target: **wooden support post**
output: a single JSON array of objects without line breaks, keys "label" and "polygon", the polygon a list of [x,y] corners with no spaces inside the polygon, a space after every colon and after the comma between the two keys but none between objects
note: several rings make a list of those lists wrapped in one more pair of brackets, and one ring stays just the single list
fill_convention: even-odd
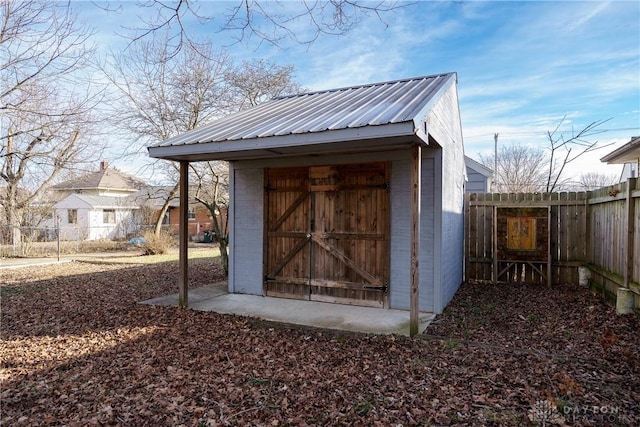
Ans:
[{"label": "wooden support post", "polygon": [[494,285],[497,284],[498,278],[498,270],[499,266],[498,259],[498,248],[497,241],[498,237],[497,224],[497,219],[498,211],[497,206],[493,206],[492,211],[492,240],[492,261],[493,265],[492,272],[492,282]]},{"label": "wooden support post", "polygon": [[180,183],[179,228],[179,307],[188,308],[188,206],[189,202],[188,193],[188,172],[189,162],[185,161],[180,161]]},{"label": "wooden support post", "polygon": [[418,334],[419,320],[419,265],[420,243],[420,214],[421,172],[421,146],[418,143],[411,148],[411,163],[410,168],[411,190],[411,201],[410,205],[411,213],[411,254],[410,277],[410,336],[414,336]]},{"label": "wooden support post", "polygon": [[550,287],[552,286],[552,265],[551,242],[551,206],[548,206],[547,211],[547,234],[546,238],[547,254],[546,252],[547,260],[546,272],[547,276],[547,286]]},{"label": "wooden support post", "polygon": [[625,246],[625,255],[624,282],[623,286],[628,289],[633,276],[634,260],[634,248],[635,244],[634,240],[635,236],[635,201],[633,198],[633,191],[636,187],[637,182],[637,178],[629,178],[627,181],[626,201],[627,219],[626,217],[627,225],[626,223],[627,232]]}]

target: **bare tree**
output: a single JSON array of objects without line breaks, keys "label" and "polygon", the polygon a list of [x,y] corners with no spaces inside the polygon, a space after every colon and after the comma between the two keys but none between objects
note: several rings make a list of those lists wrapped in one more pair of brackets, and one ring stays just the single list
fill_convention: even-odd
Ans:
[{"label": "bare tree", "polygon": [[563,179],[566,166],[582,156],[588,153],[606,146],[599,145],[599,141],[590,141],[588,138],[605,131],[599,129],[600,126],[611,119],[596,121],[592,122],[574,134],[569,138],[565,138],[562,132],[558,132],[567,117],[564,116],[553,131],[547,131],[548,146],[549,152],[548,170],[546,178],[545,192],[552,192],[561,189],[569,182],[568,179]]},{"label": "bare tree", "polygon": [[[530,146],[520,145],[507,145],[500,147],[498,154],[497,169],[494,173],[495,179],[495,188],[491,191],[508,193],[521,192],[538,192],[543,190],[544,184],[547,159],[544,151]],[[494,156],[486,156],[480,155],[480,161],[486,166],[493,169],[495,164]]]},{"label": "bare tree", "polygon": [[101,100],[101,93],[95,89],[86,73],[93,50],[89,42],[91,31],[79,24],[68,3],[8,0],[1,3],[0,30],[0,138],[2,142],[0,150],[0,177],[5,187],[0,196],[4,220],[13,230],[13,241],[19,240],[19,226],[24,224],[26,211],[62,171],[100,155],[100,146],[89,138],[95,120],[91,113]]},{"label": "bare tree", "polygon": [[[322,0],[303,0],[299,2],[283,2],[252,0],[238,0],[225,12],[220,25],[214,29],[218,32],[226,31],[234,34],[235,42],[243,42],[255,37],[262,43],[267,43],[279,47],[287,40],[300,44],[311,44],[323,35],[345,35],[368,16],[376,16],[384,26],[388,26],[384,16],[397,9],[409,6],[414,3],[392,1]],[[128,29],[131,33],[128,37],[134,43],[155,33],[169,30],[172,56],[186,46],[198,50],[200,43],[191,36],[187,22],[212,25],[214,17],[202,11],[200,5],[191,0],[181,0],[170,2],[155,0],[138,1],[139,7],[153,10],[152,18],[142,20],[141,25]]]},{"label": "bare tree", "polygon": [[234,95],[235,105],[240,109],[258,105],[260,103],[278,96],[294,94],[302,92],[303,88],[292,80],[292,75],[294,70],[294,66],[280,66],[267,60],[259,59],[260,60],[244,61],[240,67],[236,67],[226,74],[226,78],[230,85]]},{"label": "bare tree", "polygon": [[200,50],[204,56],[190,48],[185,49],[177,56],[170,56],[170,39],[167,35],[153,34],[152,38],[141,41],[119,55],[113,54],[110,63],[103,67],[104,72],[110,82],[121,96],[114,112],[119,127],[134,138],[129,148],[131,153],[139,153],[148,144],[162,141],[178,134],[194,128],[199,124],[213,119],[231,110],[231,99],[225,79],[226,72],[232,67],[232,61],[224,51],[214,51],[210,43],[201,43]]},{"label": "bare tree", "polygon": [[490,168],[498,170],[494,171],[496,188],[492,191],[501,192],[542,192],[565,191],[574,187],[571,178],[566,176],[566,166],[585,154],[609,145],[600,145],[598,141],[592,141],[588,138],[603,132],[598,128],[609,120],[596,121],[589,124],[568,138],[559,130],[566,118],[563,117],[553,131],[546,131],[548,144],[542,148],[536,148],[519,144],[504,146],[499,149],[497,161],[493,156],[480,156],[481,163]]},{"label": "bare tree", "polygon": [[[292,80],[293,66],[279,66],[266,60],[257,60],[249,62],[245,61],[241,67],[234,68],[225,74],[229,84],[235,108],[239,110],[250,106],[254,106],[273,97],[293,94],[301,91],[300,86]],[[195,199],[209,210],[213,223],[213,228],[219,243],[225,274],[228,274],[228,256],[227,249],[229,236],[227,227],[229,199],[228,190],[229,186],[228,163],[219,161],[190,164],[192,175],[196,180],[197,189]]]},{"label": "bare tree", "polygon": [[227,162],[218,161],[190,163],[192,174],[196,179],[196,190],[195,199],[209,210],[213,225],[213,230],[216,235],[222,259],[222,264],[225,275],[228,275],[228,250],[227,252],[229,234],[228,227],[229,187],[229,171]]},{"label": "bare tree", "polygon": [[617,183],[617,179],[616,175],[612,174],[608,174],[595,172],[582,173],[575,184],[576,189],[580,191],[590,191],[609,186],[613,185]]},{"label": "bare tree", "polygon": [[[181,50],[179,54],[172,55],[169,35],[154,33],[152,37],[138,42],[120,55],[112,55],[112,63],[102,68],[106,76],[121,96],[114,114],[120,128],[133,138],[127,154],[139,154],[146,145],[163,141],[231,111],[232,102],[225,76],[233,64],[227,54],[221,51],[214,51],[210,43],[200,43],[198,52],[190,47]],[[178,193],[177,166],[174,162],[154,162],[154,173],[159,172],[166,181],[175,183],[164,202],[156,220],[155,231],[159,235],[163,219],[172,199],[176,198]]]}]

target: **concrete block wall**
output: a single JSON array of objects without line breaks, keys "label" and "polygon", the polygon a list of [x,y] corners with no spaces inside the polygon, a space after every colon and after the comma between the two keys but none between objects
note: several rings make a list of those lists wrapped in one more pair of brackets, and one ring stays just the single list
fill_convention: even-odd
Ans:
[{"label": "concrete block wall", "polygon": [[[411,197],[410,177],[408,173],[410,166],[409,152],[405,152],[402,159],[391,161],[391,231],[390,252],[391,256],[390,265],[390,308],[408,310],[410,301],[410,265],[411,253],[410,249],[411,229],[410,223],[411,219],[410,205]],[[419,305],[421,311],[434,311],[434,241],[435,237],[434,222],[434,191],[433,193],[435,159],[431,150],[424,150],[422,161],[422,178],[420,238],[420,249],[419,272],[420,276]]]},{"label": "concrete block wall", "polygon": [[235,169],[232,164],[230,171],[231,177],[231,191],[233,203],[230,213],[229,222],[230,229],[229,292],[262,295],[263,291],[263,259],[264,173],[263,168]]}]

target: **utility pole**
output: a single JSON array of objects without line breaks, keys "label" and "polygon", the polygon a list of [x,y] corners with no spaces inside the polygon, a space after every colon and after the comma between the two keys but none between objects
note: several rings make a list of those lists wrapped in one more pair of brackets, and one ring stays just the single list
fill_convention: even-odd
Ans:
[{"label": "utility pole", "polygon": [[494,136],[494,184],[494,188],[492,188],[492,192],[496,192],[497,187],[498,165],[498,141],[499,133],[495,133]]}]

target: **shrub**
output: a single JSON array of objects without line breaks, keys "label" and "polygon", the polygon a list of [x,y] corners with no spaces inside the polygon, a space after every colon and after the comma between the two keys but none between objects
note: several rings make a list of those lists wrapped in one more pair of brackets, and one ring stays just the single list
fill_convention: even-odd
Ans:
[{"label": "shrub", "polygon": [[143,246],[145,250],[145,254],[150,255],[164,254],[168,252],[171,247],[175,245],[175,239],[173,235],[165,231],[161,231],[159,236],[152,231],[148,231],[143,234],[144,242]]}]

